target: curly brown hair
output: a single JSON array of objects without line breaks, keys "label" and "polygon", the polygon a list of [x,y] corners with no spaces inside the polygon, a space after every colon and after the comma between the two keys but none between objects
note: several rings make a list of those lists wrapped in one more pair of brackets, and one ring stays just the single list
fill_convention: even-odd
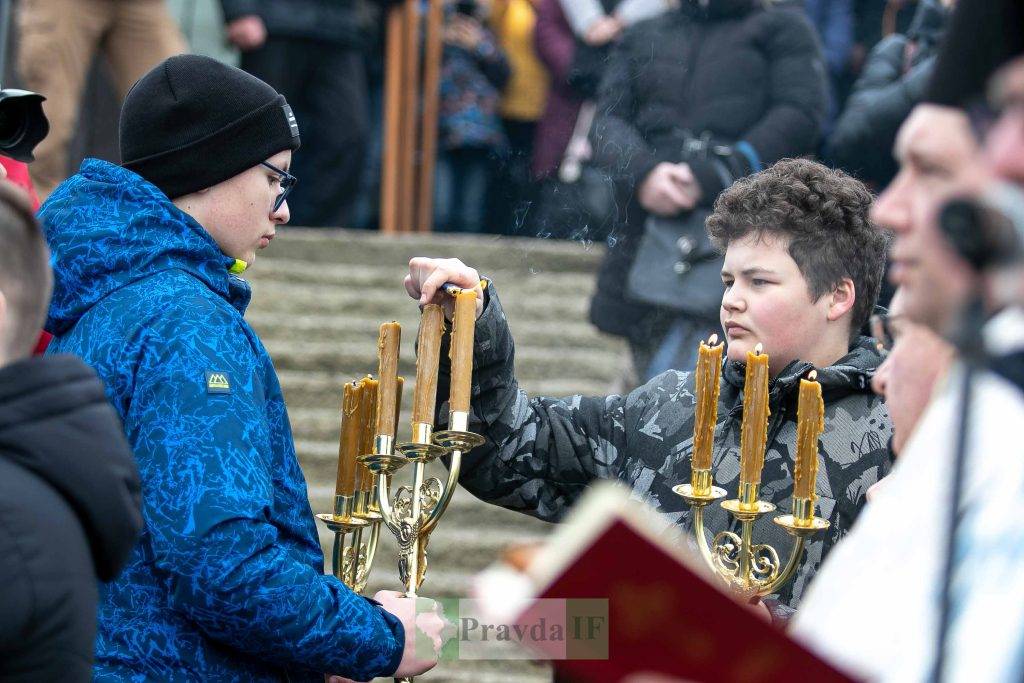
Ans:
[{"label": "curly brown hair", "polygon": [[856,287],[851,322],[851,340],[855,339],[873,311],[880,289],[886,258],[888,235],[869,220],[869,210],[873,197],[863,183],[843,172],[806,159],[783,159],[766,169],[738,181],[719,195],[706,225],[709,236],[718,248],[724,251],[730,242],[754,233],[784,236],[789,239],[788,251],[807,283],[813,301],[830,292],[845,278],[851,279]]}]

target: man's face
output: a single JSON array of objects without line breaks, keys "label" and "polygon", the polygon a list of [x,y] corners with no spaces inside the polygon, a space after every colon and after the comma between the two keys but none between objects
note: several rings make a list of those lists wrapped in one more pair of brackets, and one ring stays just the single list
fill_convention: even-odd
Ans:
[{"label": "man's face", "polygon": [[788,252],[788,238],[765,233],[759,235],[752,233],[741,239],[730,242],[726,251],[722,273],[725,288],[719,317],[726,337],[728,359],[745,362],[747,352],[752,351],[760,341],[769,357],[770,373],[774,376],[793,360],[800,359],[821,367],[838,359],[824,357],[820,346],[828,327],[828,296],[821,296],[817,302],[812,301],[808,285],[797,265]]},{"label": "man's face", "polygon": [[943,331],[950,323],[951,311],[958,310],[970,283],[970,270],[943,238],[937,224],[937,211],[945,200],[972,187],[981,171],[977,143],[964,113],[958,110],[932,105],[918,105],[900,129],[894,152],[900,163],[899,173],[874,204],[871,211],[871,219],[894,232],[891,254],[890,280],[905,292],[907,318]]},{"label": "man's face", "polygon": [[930,401],[937,383],[945,373],[954,355],[953,347],[927,327],[910,321],[905,314],[905,291],[901,288],[893,298],[888,318],[888,332],[891,337],[891,347],[886,358],[877,370],[872,380],[872,389],[883,398],[893,423],[893,451],[899,454],[914,430]]},{"label": "man's face", "polygon": [[[287,201],[276,212],[272,209],[276,198],[281,193],[280,176],[265,166],[257,165],[209,189],[208,209],[203,225],[214,238],[225,254],[251,264],[255,259],[256,252],[267,247],[274,237],[277,225],[287,223],[290,217]],[[289,149],[266,159],[267,163],[285,171],[289,169],[292,154]]]}]

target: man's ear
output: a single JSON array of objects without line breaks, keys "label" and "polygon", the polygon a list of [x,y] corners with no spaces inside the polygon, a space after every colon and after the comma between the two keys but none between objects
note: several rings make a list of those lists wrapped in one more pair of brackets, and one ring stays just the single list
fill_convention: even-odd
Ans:
[{"label": "man's ear", "polygon": [[853,308],[856,300],[856,288],[851,278],[845,278],[836,285],[830,296],[829,305],[827,315],[827,319],[831,322],[838,320]]}]

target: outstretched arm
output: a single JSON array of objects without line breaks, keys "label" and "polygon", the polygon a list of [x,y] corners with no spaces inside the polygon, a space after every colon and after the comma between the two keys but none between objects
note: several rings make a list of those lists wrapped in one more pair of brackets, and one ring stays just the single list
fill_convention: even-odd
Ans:
[{"label": "outstretched arm", "polygon": [[[625,398],[618,396],[602,397],[532,398],[520,389],[514,373],[514,345],[494,286],[487,287],[487,302],[479,301],[474,352],[471,429],[481,432],[488,442],[464,456],[460,482],[476,496],[493,503],[551,521],[558,520],[594,478],[618,478],[625,446]],[[416,259],[410,261],[410,274],[406,279],[407,292],[422,303],[446,303],[447,296],[437,289],[447,281],[466,288],[479,287],[479,274],[456,259]],[[439,405],[447,399],[450,375],[444,351],[439,381]]]}]

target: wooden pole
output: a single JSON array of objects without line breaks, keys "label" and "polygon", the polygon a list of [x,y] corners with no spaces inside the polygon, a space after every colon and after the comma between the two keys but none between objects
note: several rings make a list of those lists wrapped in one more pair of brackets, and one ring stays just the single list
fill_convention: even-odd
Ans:
[{"label": "wooden pole", "polygon": [[425,38],[425,56],[421,132],[422,156],[421,154],[417,204],[417,222],[415,229],[420,232],[431,232],[433,224],[434,179],[435,175],[437,143],[440,76],[443,43],[442,39],[443,23],[443,0],[429,0],[429,5]]},{"label": "wooden pole", "polygon": [[380,207],[380,228],[382,233],[391,234],[400,230],[398,212],[400,189],[400,165],[402,94],[404,89],[402,80],[404,57],[404,23],[405,5],[399,4],[390,8],[387,15],[386,25],[384,101],[384,131]]},{"label": "wooden pole", "polygon": [[416,125],[419,105],[419,93],[420,75],[419,71],[420,23],[418,8],[418,0],[403,0],[404,8],[404,31],[402,69],[402,125],[400,153],[400,181],[398,203],[398,231],[407,232],[414,230],[415,216],[417,129]]}]

